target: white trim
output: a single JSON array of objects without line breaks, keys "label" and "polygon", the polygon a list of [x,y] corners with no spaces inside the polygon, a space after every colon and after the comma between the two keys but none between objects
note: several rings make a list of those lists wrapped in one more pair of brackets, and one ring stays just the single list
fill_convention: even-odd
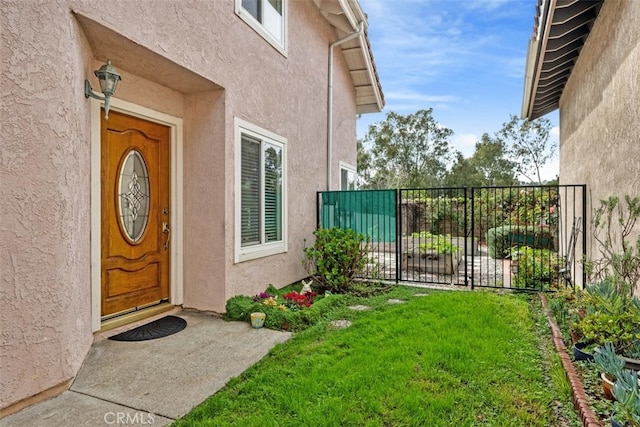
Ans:
[{"label": "white trim", "polygon": [[[117,111],[135,117],[155,122],[169,127],[171,135],[170,158],[170,210],[172,221],[171,227],[170,254],[170,302],[174,305],[181,305],[183,301],[183,212],[183,119],[172,116],[125,101],[111,98],[111,111]],[[90,110],[91,166],[91,303],[92,332],[100,331],[101,325],[101,198],[100,194],[101,182],[101,141],[100,118],[102,102],[91,98]]]},{"label": "white trim", "polygon": [[240,18],[285,57],[288,57],[288,29],[287,11],[288,7],[287,0],[282,0],[282,28],[281,33],[282,41],[278,40],[267,30],[265,26],[256,19],[242,7],[242,0],[235,0],[235,13]]},{"label": "white trim", "polygon": [[[234,209],[234,262],[237,263],[276,254],[288,252],[288,227],[287,176],[287,139],[236,117],[234,121],[234,190],[235,196]],[[282,160],[283,178],[282,201],[282,241],[268,243],[247,247],[241,247],[241,223],[240,219],[241,205],[241,183],[239,177],[241,169],[241,144],[242,134],[248,135],[269,143],[282,147]]]},{"label": "white trim", "polygon": [[340,186],[340,190],[344,190],[342,187],[342,175],[341,173],[343,169],[353,173],[354,175],[354,189],[357,189],[357,168],[354,166],[348,163],[341,161],[339,161],[340,176],[339,177]]},{"label": "white trim", "polygon": [[90,97],[90,141],[91,145],[90,152],[91,163],[90,180],[91,185],[90,190],[91,210],[91,239],[91,308],[92,332],[100,331],[101,323],[101,208],[101,173],[100,118],[102,102]]}]

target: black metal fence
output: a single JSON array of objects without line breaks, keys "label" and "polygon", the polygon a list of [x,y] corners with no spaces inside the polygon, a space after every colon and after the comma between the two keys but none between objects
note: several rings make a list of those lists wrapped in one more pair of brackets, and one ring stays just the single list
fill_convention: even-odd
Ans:
[{"label": "black metal fence", "polygon": [[584,286],[585,275],[579,260],[586,251],[585,233],[586,189],[584,185],[553,186],[485,187],[318,192],[318,224],[322,227],[350,228],[367,236],[370,259],[364,278],[369,279],[445,284],[475,287],[507,288],[529,290],[550,290],[572,285]]}]

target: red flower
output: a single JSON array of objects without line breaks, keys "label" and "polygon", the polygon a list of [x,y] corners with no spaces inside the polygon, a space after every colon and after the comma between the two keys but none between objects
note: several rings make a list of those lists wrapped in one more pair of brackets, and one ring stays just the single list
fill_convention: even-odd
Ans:
[{"label": "red flower", "polygon": [[300,306],[310,307],[312,305],[314,297],[318,294],[314,292],[306,292],[303,294],[299,294],[296,290],[289,293],[284,295],[283,294],[283,298],[290,300]]}]

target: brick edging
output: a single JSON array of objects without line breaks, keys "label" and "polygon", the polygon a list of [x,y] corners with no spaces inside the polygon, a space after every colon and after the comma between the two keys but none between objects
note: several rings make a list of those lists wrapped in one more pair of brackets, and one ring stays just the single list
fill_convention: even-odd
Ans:
[{"label": "brick edging", "polygon": [[539,294],[540,300],[545,312],[551,331],[553,343],[559,355],[561,360],[572,390],[572,399],[575,408],[578,412],[581,420],[584,427],[604,427],[597,416],[592,410],[589,405],[589,401],[584,389],[582,382],[575,369],[562,339],[562,335],[559,328],[549,315],[547,308],[547,302],[544,294]]}]

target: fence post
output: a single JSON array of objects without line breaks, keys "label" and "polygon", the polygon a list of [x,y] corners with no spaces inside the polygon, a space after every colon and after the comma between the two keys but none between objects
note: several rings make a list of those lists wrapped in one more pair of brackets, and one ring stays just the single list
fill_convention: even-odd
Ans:
[{"label": "fence post", "polygon": [[[468,252],[468,234],[467,205],[468,202],[467,197],[467,187],[463,187],[464,206],[463,210],[464,220],[463,226],[464,230],[464,264],[465,282],[465,286],[469,286],[468,279],[468,264],[467,260]],[[473,263],[474,250],[473,252],[473,236],[471,235],[472,250],[471,251],[471,259]]]},{"label": "fence post", "polygon": [[396,189],[395,192],[396,221],[396,255],[395,259],[396,263],[396,275],[395,279],[397,285],[401,279],[402,271],[402,228],[402,194],[400,189]]},{"label": "fence post", "polygon": [[321,203],[321,192],[318,191],[316,194],[316,228],[319,228],[321,223],[320,221],[321,215],[320,209]]},{"label": "fence post", "polygon": [[[471,238],[474,239],[475,227],[475,203],[474,199],[475,195],[475,187],[471,187],[471,194],[470,198],[465,200],[465,207],[469,200],[471,204]],[[471,275],[471,289],[474,289],[475,272],[475,268],[472,268]],[[472,251],[472,266],[475,262],[475,251]],[[465,220],[466,222],[466,215]]]}]

